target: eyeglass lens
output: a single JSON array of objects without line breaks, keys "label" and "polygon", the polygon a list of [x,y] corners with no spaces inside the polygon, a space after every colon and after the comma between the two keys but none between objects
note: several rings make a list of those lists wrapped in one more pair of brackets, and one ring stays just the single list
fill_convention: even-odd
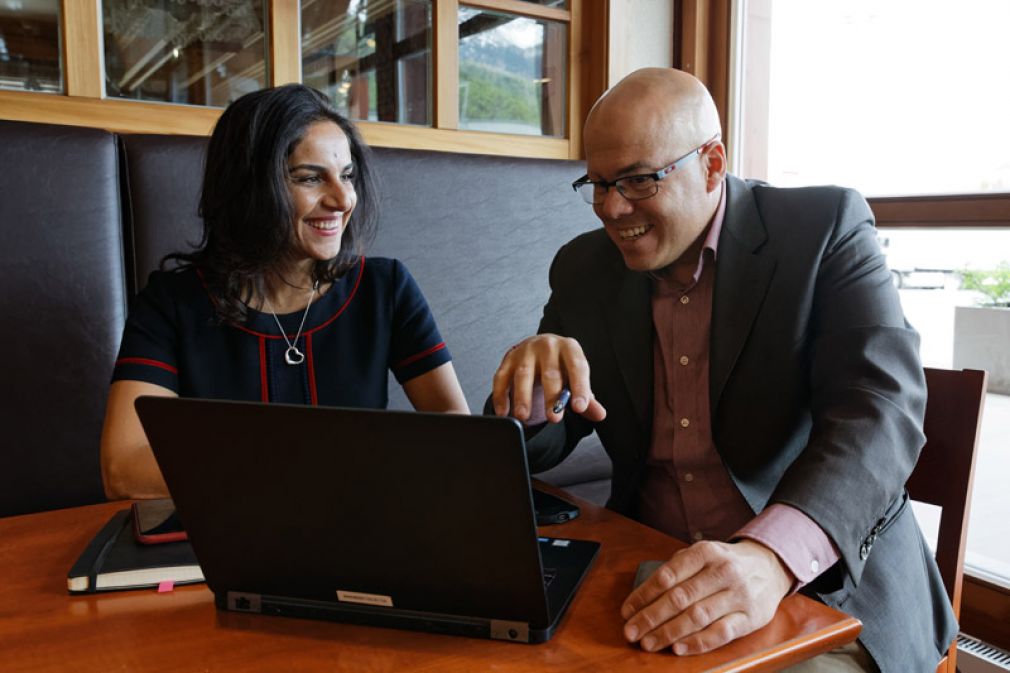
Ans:
[{"label": "eyeglass lens", "polygon": [[[630,200],[641,200],[654,195],[658,190],[657,182],[652,177],[646,176],[630,176],[616,182],[615,187],[620,194]],[[596,183],[589,182],[579,185],[578,190],[584,201],[590,204],[599,205],[605,200],[608,189]]]}]

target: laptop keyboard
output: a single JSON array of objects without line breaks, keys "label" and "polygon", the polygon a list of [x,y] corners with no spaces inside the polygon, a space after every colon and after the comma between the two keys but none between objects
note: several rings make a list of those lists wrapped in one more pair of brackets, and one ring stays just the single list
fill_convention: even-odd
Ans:
[{"label": "laptop keyboard", "polygon": [[544,586],[549,587],[557,577],[557,568],[544,568],[544,573],[543,577],[544,581]]},{"label": "laptop keyboard", "polygon": [[[538,541],[541,547],[541,556],[544,558],[549,555],[552,548],[564,549],[568,548],[571,542],[570,540],[539,537]],[[557,577],[559,570],[555,567],[544,567],[543,572],[544,587],[549,587]]]}]

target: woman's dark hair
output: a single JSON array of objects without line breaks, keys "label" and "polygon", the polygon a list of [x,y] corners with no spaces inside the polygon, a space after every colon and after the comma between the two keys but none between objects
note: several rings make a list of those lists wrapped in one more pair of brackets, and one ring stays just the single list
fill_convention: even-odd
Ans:
[{"label": "woman's dark hair", "polygon": [[347,137],[354,166],[353,184],[358,201],[339,253],[334,259],[316,262],[313,272],[314,280],[325,283],[337,279],[354,266],[375,236],[378,202],[374,178],[369,165],[370,153],[355,127],[333,108],[321,92],[303,85],[291,84],[246,94],[228,106],[217,123],[209,143],[199,210],[204,226],[201,242],[193,253],[173,253],[162,260],[163,268],[170,261],[199,268],[214,302],[219,320],[240,323],[246,319],[245,303],[257,292],[264,292],[266,273],[288,253],[294,241],[292,225],[294,214],[288,187],[288,159],[312,122],[333,121]]}]

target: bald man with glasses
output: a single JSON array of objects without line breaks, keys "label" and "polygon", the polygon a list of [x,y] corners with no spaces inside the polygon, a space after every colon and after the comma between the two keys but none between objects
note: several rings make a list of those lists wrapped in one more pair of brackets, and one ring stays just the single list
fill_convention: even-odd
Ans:
[{"label": "bald man with glasses", "polygon": [[[835,187],[780,189],[728,175],[717,110],[705,87],[689,74],[669,69],[643,69],[628,76],[595,103],[584,128],[587,174],[571,185],[599,217],[603,228],[577,237],[559,251],[550,270],[551,293],[537,333],[507,351],[495,376],[491,401],[497,415],[511,414],[528,425],[530,469],[542,472],[563,460],[585,436],[595,429],[614,465],[610,507],[692,544],[663,565],[621,605],[625,638],[647,650],[691,654],[716,648],[767,624],[783,597],[798,590],[863,620],[859,642],[791,669],[798,671],[933,671],[957,629],[941,580],[911,512],[903,488],[924,443],[922,424],[926,395],[916,333],[907,323],[878,245],[871,211],[857,192]],[[566,388],[572,395],[567,412],[553,405]]]}]

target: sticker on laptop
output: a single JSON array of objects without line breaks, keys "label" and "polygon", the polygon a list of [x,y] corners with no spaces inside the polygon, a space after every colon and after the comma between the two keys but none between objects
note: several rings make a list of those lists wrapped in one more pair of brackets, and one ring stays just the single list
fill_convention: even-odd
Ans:
[{"label": "sticker on laptop", "polygon": [[558,547],[568,547],[570,544],[570,540],[564,539],[556,539],[552,541],[552,545]]},{"label": "sticker on laptop", "polygon": [[338,600],[342,602],[389,607],[393,607],[393,602],[391,596],[340,590],[336,591]]}]

